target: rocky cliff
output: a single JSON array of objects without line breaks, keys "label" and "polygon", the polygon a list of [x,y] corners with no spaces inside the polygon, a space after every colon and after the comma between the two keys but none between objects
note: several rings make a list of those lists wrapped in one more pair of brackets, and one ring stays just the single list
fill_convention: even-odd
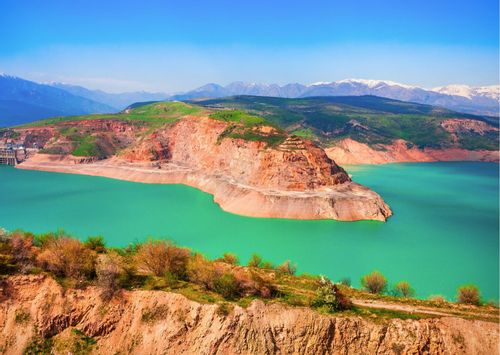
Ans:
[{"label": "rocky cliff", "polygon": [[64,289],[52,279],[41,275],[10,277],[3,285],[0,307],[0,349],[7,354],[21,354],[26,347],[43,344],[52,348],[53,353],[64,354],[75,351],[75,347],[85,345],[92,353],[129,353],[156,354],[172,353],[211,354],[432,354],[498,354],[498,327],[497,323],[448,317],[413,320],[393,319],[375,322],[356,316],[340,316],[322,315],[308,308],[291,307],[275,303],[265,304],[261,301],[253,301],[247,309],[238,306],[223,308],[216,304],[200,304],[177,294],[160,291],[124,291],[107,302],[101,301],[99,289],[92,287],[84,289]]},{"label": "rocky cliff", "polygon": [[396,140],[392,144],[379,146],[377,149],[366,144],[348,138],[338,142],[325,150],[328,156],[340,164],[381,164],[407,162],[424,162],[447,161],[470,161],[499,162],[499,151],[483,150],[469,150],[458,148],[446,148],[434,149],[430,148],[420,149],[407,143],[405,140]]},{"label": "rocky cliff", "polygon": [[[171,123],[152,129],[139,124],[108,120],[92,120],[69,122],[52,127],[38,127],[17,130],[19,134],[18,140],[29,140],[39,136],[41,131],[54,133],[49,139],[44,133],[44,152],[49,154],[39,154],[20,164],[18,168],[96,175],[128,180],[155,183],[181,183],[195,187],[214,195],[214,200],[226,211],[249,216],[306,219],[333,219],[350,221],[363,219],[384,220],[391,215],[391,211],[379,195],[367,188],[351,181],[347,173],[326,155],[323,149],[306,140],[289,136],[273,127],[261,125],[250,128],[203,116],[187,115]],[[74,157],[74,151],[83,151],[95,152],[98,159],[90,163]],[[239,129],[245,132],[235,133]]]}]

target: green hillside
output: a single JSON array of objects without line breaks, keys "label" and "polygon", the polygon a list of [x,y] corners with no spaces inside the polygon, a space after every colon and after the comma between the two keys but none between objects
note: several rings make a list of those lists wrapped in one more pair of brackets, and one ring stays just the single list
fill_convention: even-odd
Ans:
[{"label": "green hillside", "polygon": [[[319,97],[292,99],[254,96],[236,96],[224,98],[190,101],[190,103],[213,109],[231,109],[244,110],[254,115],[262,116],[290,132],[296,135],[315,140],[325,145],[337,140],[348,137],[373,145],[390,143],[395,139],[403,139],[419,147],[448,147],[453,145],[452,136],[439,125],[444,119],[455,118],[464,118],[484,121],[491,123],[491,118],[482,117],[454,112],[443,108],[371,96]],[[460,132],[458,145],[468,149],[498,149],[498,137],[496,133],[486,134],[482,136],[472,132]]]},{"label": "green hillside", "polygon": [[196,106],[181,102],[152,102],[154,103],[138,104],[133,108],[114,114],[98,114],[75,116],[56,117],[37,121],[23,125],[23,127],[33,127],[47,125],[51,125],[66,122],[86,120],[109,119],[115,119],[136,122],[142,122],[154,126],[172,122],[181,117],[188,115],[202,115],[206,110]]}]

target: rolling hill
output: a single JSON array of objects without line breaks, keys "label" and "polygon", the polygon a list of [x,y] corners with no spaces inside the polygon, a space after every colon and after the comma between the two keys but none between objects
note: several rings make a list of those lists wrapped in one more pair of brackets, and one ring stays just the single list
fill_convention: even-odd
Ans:
[{"label": "rolling hill", "polygon": [[[260,115],[280,126],[293,134],[315,140],[324,146],[329,146],[342,139],[349,138],[372,146],[390,144],[396,140],[401,139],[420,148],[449,148],[454,147],[472,150],[482,149],[496,150],[498,146],[498,121],[494,118],[459,113],[439,107],[395,100],[373,96],[350,96],[297,98],[293,99],[256,96],[235,96],[216,99],[191,100],[190,103],[211,108],[244,110],[256,115]],[[456,123],[451,130],[450,122]]]}]

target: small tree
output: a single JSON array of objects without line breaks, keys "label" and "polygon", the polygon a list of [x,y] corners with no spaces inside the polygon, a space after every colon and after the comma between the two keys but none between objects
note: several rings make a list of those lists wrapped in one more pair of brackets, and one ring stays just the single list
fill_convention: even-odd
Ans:
[{"label": "small tree", "polygon": [[393,294],[398,297],[410,298],[414,296],[415,292],[414,290],[407,281],[401,281],[397,283],[396,283],[393,288]]},{"label": "small tree", "polygon": [[108,254],[101,254],[98,258],[96,266],[97,283],[102,289],[101,296],[103,300],[107,301],[111,299],[115,293],[120,287],[120,280],[125,271],[122,264],[123,264],[122,259],[118,254],[114,253],[110,253]]},{"label": "small tree", "polygon": [[226,272],[220,276],[215,279],[213,287],[214,291],[220,294],[227,299],[233,299],[237,298],[240,294],[241,290],[237,280],[233,274]]},{"label": "small tree", "polygon": [[239,264],[239,260],[238,258],[235,254],[231,253],[224,253],[222,258],[218,259],[220,261],[229,264],[233,265],[237,265]]},{"label": "small tree", "polygon": [[475,305],[479,305],[480,303],[480,293],[478,288],[474,285],[465,285],[458,288],[457,293],[457,300],[459,303]]},{"label": "small tree", "polygon": [[295,275],[297,267],[295,266],[297,265],[292,265],[290,261],[288,260],[286,261],[277,267],[277,270],[285,274],[291,275]]},{"label": "small tree", "polygon": [[330,312],[334,312],[351,309],[352,307],[352,303],[348,297],[342,293],[338,286],[334,284],[327,278],[321,277],[319,286],[316,293],[316,298],[312,301],[313,306],[318,307],[326,306]]},{"label": "small tree", "polygon": [[105,252],[105,245],[104,238],[101,236],[89,236],[85,242],[85,244],[88,248],[97,252],[97,253],[101,253]]},{"label": "small tree", "polygon": [[263,261],[261,257],[257,254],[253,254],[248,263],[248,266],[251,267],[257,267],[257,268],[262,266]]},{"label": "small tree", "polygon": [[151,240],[138,246],[134,258],[139,271],[152,274],[156,276],[164,276],[167,272],[180,279],[185,278],[187,273],[187,266],[190,255],[190,253],[188,249],[176,247],[170,242],[159,240],[157,241]]},{"label": "small tree", "polygon": [[381,273],[377,271],[373,271],[372,273],[366,275],[361,279],[361,283],[364,288],[369,292],[375,294],[381,294],[386,290],[387,286],[387,279]]}]

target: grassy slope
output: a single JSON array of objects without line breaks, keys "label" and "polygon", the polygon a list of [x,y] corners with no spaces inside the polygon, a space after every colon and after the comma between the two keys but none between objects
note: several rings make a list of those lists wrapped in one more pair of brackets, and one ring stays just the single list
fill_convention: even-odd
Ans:
[{"label": "grassy slope", "polygon": [[[237,96],[226,98],[192,101],[192,103],[205,107],[218,108],[228,108],[245,110],[252,114],[260,115],[297,135],[315,139],[325,144],[347,137],[373,145],[380,144],[387,144],[398,138],[404,139],[420,147],[449,147],[452,143],[450,135],[439,125],[442,120],[449,118],[465,118],[489,121],[485,118],[466,114],[462,114],[441,108],[371,96],[351,97],[319,97],[292,99],[251,96]],[[464,134],[460,140],[461,146],[468,149],[497,149],[498,139],[497,135],[481,136],[473,134]]]},{"label": "grassy slope", "polygon": [[179,102],[158,102],[132,109],[128,113],[122,112],[114,114],[97,114],[77,116],[68,116],[51,118],[33,122],[26,124],[20,127],[34,127],[48,125],[52,125],[60,123],[86,120],[109,119],[114,119],[135,122],[144,122],[151,125],[170,123],[183,116],[190,115],[201,115],[205,110],[199,107]]}]

